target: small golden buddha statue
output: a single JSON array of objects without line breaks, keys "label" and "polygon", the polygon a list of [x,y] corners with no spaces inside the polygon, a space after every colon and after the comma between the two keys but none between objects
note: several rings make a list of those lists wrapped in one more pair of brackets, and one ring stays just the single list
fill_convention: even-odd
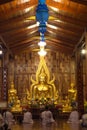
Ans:
[{"label": "small golden buddha statue", "polygon": [[8,104],[11,108],[12,111],[22,111],[22,109],[20,105],[20,100],[19,100],[17,95],[17,91],[14,87],[14,83],[12,81],[11,83],[11,87],[8,91]]},{"label": "small golden buddha statue", "polygon": [[18,96],[16,96],[16,100],[12,108],[11,107],[12,112],[21,112],[22,110],[21,104],[19,98],[18,100]]},{"label": "small golden buddha statue", "polygon": [[65,98],[65,100],[63,100],[63,112],[70,112],[72,108],[70,102],[69,98],[68,97],[67,95]]},{"label": "small golden buddha statue", "polygon": [[17,91],[14,87],[14,83],[12,81],[11,83],[11,87],[8,91],[8,103],[10,103],[14,104],[17,93]]},{"label": "small golden buddha statue", "polygon": [[68,91],[68,95],[70,100],[76,100],[77,91],[76,90],[74,87],[74,85],[75,84],[71,83],[71,87]]}]

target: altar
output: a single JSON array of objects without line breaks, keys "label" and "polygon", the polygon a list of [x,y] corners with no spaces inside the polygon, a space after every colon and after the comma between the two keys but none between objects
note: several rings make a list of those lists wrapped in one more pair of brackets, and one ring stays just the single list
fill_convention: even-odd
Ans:
[{"label": "altar", "polygon": [[[57,87],[55,85],[55,76],[53,75],[50,76],[50,74],[44,58],[45,57],[40,57],[40,64],[39,62],[38,68],[36,72],[35,78],[34,79],[31,75],[31,84],[28,90],[27,87],[25,91],[26,94],[20,98],[18,96],[17,89],[16,91],[14,83],[12,80],[11,85],[11,86],[9,90],[8,91],[8,106],[11,110],[13,112],[21,112],[25,109],[31,109],[32,112],[34,116],[39,116],[40,112],[44,109],[47,104],[52,111],[53,111],[54,115],[55,115],[59,112],[59,108],[56,107],[61,106],[61,111],[66,112],[70,112],[72,107],[71,106],[71,98],[73,99],[75,100],[76,96],[76,94],[72,93],[73,94],[72,97],[70,95],[70,93],[73,91],[69,91],[69,95],[65,100],[61,99],[60,101],[60,98],[59,93]],[[75,98],[73,98],[73,95],[75,95]]]}]

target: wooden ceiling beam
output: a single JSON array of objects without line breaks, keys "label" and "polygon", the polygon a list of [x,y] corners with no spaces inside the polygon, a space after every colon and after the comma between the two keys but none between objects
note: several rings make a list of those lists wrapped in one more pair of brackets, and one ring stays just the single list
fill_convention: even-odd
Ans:
[{"label": "wooden ceiling beam", "polygon": [[45,40],[49,40],[50,42],[50,40],[54,42],[54,44],[60,44],[61,45],[62,44],[71,48],[74,48],[75,45],[69,44],[64,41],[61,40],[57,38],[58,39],[52,38],[54,37],[50,38],[50,36],[49,36],[45,38],[47,39]]},{"label": "wooden ceiling beam", "polygon": [[62,44],[55,43],[51,40],[45,40],[48,42],[46,43],[52,46],[59,47],[66,47],[64,48],[69,49],[73,50],[74,49],[68,46],[66,46]]},{"label": "wooden ceiling beam", "polygon": [[49,48],[49,46],[51,50],[55,51],[59,51],[64,53],[71,54],[72,56],[73,50],[74,49],[70,48],[66,47],[68,46],[58,45],[54,45],[54,42],[50,41],[47,41],[48,46],[46,47]]},{"label": "wooden ceiling beam", "polygon": [[[76,10],[76,12],[75,12],[75,8],[73,8],[67,5],[67,4],[63,4],[64,3],[56,2],[52,0],[49,1],[49,0],[46,0],[46,4],[47,4],[47,6],[51,6],[63,11],[69,14],[78,15],[79,14],[79,15],[85,15],[86,16],[86,12],[87,12],[87,10],[85,10],[85,12],[84,12],[84,10]],[[85,14],[84,13],[85,13]]]},{"label": "wooden ceiling beam", "polygon": [[31,42],[26,44],[20,45],[22,46],[10,47],[10,48],[14,54],[15,53],[18,51],[19,53],[21,53],[19,52],[35,47],[33,46],[38,47],[37,42],[37,41],[32,42],[34,41]]},{"label": "wooden ceiling beam", "polygon": [[87,0],[71,0],[69,1],[75,2],[80,4],[87,5]]},{"label": "wooden ceiling beam", "polygon": [[14,49],[17,48],[21,48],[32,45],[33,44],[37,42],[38,44],[37,40],[38,42],[37,38],[36,40],[32,39],[34,40],[27,40],[27,42],[23,42],[21,43],[20,41],[20,44],[11,45],[9,46],[12,50],[13,47]]},{"label": "wooden ceiling beam", "polygon": [[15,44],[17,44],[27,39],[30,39],[31,37],[35,37],[35,33],[39,31],[36,29],[35,31],[35,28],[33,32],[32,30],[30,35],[30,33],[28,33],[25,35],[21,34],[23,35],[17,35],[19,36],[14,38],[14,36],[12,41],[12,39],[8,41],[7,42],[8,45]]},{"label": "wooden ceiling beam", "polygon": [[0,27],[0,34],[4,34],[7,33],[20,29],[31,26],[32,24],[36,24],[35,21],[31,21],[29,22],[25,23],[27,22],[23,23],[20,24],[20,23],[13,25],[15,26],[11,25],[7,26],[7,28],[3,26],[4,27]]},{"label": "wooden ceiling beam", "polygon": [[67,30],[71,33],[77,35],[79,35],[78,32],[82,33],[83,31],[83,27],[79,26],[79,27],[73,24],[65,22],[61,21],[63,22],[59,21],[60,22],[53,20],[54,21],[48,20],[48,22],[47,23],[51,25],[55,26],[64,30]]},{"label": "wooden ceiling beam", "polygon": [[[53,32],[53,29],[51,29],[51,28],[47,29],[48,32],[53,35],[55,35],[56,36],[56,39],[58,37],[62,39],[63,39],[69,43],[71,41],[72,43],[74,43],[74,44],[78,42],[80,37],[78,38],[77,37],[73,37],[74,36],[68,35],[64,33],[59,31],[58,30],[56,31],[56,30]],[[52,32],[53,32],[53,33]],[[72,39],[72,40],[71,39]]]},{"label": "wooden ceiling beam", "polygon": [[[26,27],[24,26],[20,28],[17,28],[14,30],[7,31],[3,33],[0,34],[6,37],[5,38],[9,36],[12,37],[13,37],[20,34],[21,33],[25,31],[26,32],[30,30]],[[34,25],[32,21],[31,25],[30,23],[29,26]],[[10,40],[10,39],[9,38],[9,40]]]},{"label": "wooden ceiling beam", "polygon": [[12,2],[14,0],[0,0],[0,5],[5,4],[9,2]]},{"label": "wooden ceiling beam", "polygon": [[14,31],[15,29],[19,30],[17,29],[28,27],[32,25],[32,24],[36,24],[36,22],[34,21],[30,21],[28,22],[19,22],[14,24],[10,24],[6,26],[7,25],[1,26],[0,27],[0,33],[9,32],[10,31]]},{"label": "wooden ceiling beam", "polygon": [[0,18],[0,26],[3,26],[3,23],[5,25],[9,25],[9,22],[12,24],[16,22],[20,22],[26,20],[27,19],[28,20],[30,16],[35,16],[35,9],[33,9],[28,12],[24,14],[21,14],[17,16],[10,18],[6,20],[7,19],[3,20],[5,19],[2,19],[2,22]]},{"label": "wooden ceiling beam", "polygon": [[[30,0],[29,2],[19,3],[21,4],[17,4],[15,5],[14,3],[16,2],[13,2],[13,6],[14,5],[13,7],[11,4],[10,7],[12,6],[12,8],[13,9],[9,8],[8,9],[6,13],[8,16],[9,17],[13,15],[14,14],[16,13],[14,12],[19,12],[24,10],[25,9],[35,6],[38,4],[38,0]],[[1,11],[0,14],[2,13]],[[4,5],[3,6],[4,8]],[[4,18],[4,17],[3,16],[3,18]]]},{"label": "wooden ceiling beam", "polygon": [[75,45],[76,43],[75,42],[70,40],[66,40],[66,39],[62,37],[58,37],[57,35],[53,34],[48,31],[47,30],[45,37],[48,36],[50,36],[50,38],[54,38],[59,40],[63,42],[64,40],[65,43]]},{"label": "wooden ceiling beam", "polygon": [[29,38],[19,41],[21,42],[17,42],[14,44],[12,43],[8,45],[13,48],[13,47],[20,46],[24,44],[26,44],[30,42],[38,41],[39,43],[39,37],[35,37],[35,34],[34,37]]},{"label": "wooden ceiling beam", "polygon": [[[11,32],[6,35],[3,34],[3,36],[6,39],[7,42],[9,42],[14,40],[15,41],[16,39],[19,39],[21,36],[26,36],[27,34],[29,35],[29,32],[31,34],[31,32],[34,32],[38,30],[38,27],[36,27],[31,29],[27,29],[26,27],[24,30],[19,31],[20,29],[19,30],[16,30],[16,33],[13,33],[14,31],[13,29],[12,32],[10,31]],[[14,39],[14,35],[16,37],[16,39]],[[10,39],[8,39],[10,35]],[[18,32],[17,32],[18,31]]]},{"label": "wooden ceiling beam", "polygon": [[[56,29],[52,29],[54,34],[54,30],[55,32],[64,33],[69,37],[70,36],[71,37],[75,37],[73,38],[79,39],[82,34],[82,32],[78,33],[79,31],[77,33],[73,31],[74,32],[70,31],[69,32],[69,28],[65,29],[63,27],[55,26],[55,24],[52,25],[56,27]],[[49,27],[46,28],[49,29]],[[50,25],[51,25],[51,24],[50,23]],[[50,28],[51,28],[51,27],[50,26]]]},{"label": "wooden ceiling beam", "polygon": [[[52,10],[50,10],[49,13],[49,15],[55,17],[56,20],[59,20],[62,22],[62,21],[65,22],[72,24],[73,24],[78,27],[82,27],[80,26],[84,27],[87,27],[87,19],[85,18],[79,18],[78,20],[78,17],[74,17],[74,18],[70,16],[67,16],[67,14],[65,15],[62,14]],[[57,18],[58,19],[56,19],[56,18]]]}]

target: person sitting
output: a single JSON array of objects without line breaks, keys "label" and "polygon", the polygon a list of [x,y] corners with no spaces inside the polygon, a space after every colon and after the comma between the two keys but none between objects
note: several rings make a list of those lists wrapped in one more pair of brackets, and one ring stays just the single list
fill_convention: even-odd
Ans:
[{"label": "person sitting", "polygon": [[12,126],[15,121],[13,117],[13,115],[8,107],[7,110],[3,113],[3,117],[5,124],[7,124],[8,125],[6,129],[11,130]]},{"label": "person sitting", "polygon": [[41,114],[42,125],[57,124],[56,123],[54,119],[53,120],[53,115],[51,111],[49,109],[47,105],[45,108],[45,109]]},{"label": "person sitting", "polygon": [[69,116],[67,123],[74,123],[72,124],[76,123],[75,124],[79,123],[79,114],[76,107],[74,107],[73,106],[72,111]]},{"label": "person sitting", "polygon": [[80,122],[83,127],[87,127],[87,109],[84,114],[83,114],[81,119]]},{"label": "person sitting", "polygon": [[28,110],[30,109],[26,110],[25,110],[23,118],[23,123],[26,124],[33,124],[33,121],[31,112]]},{"label": "person sitting", "polygon": [[1,113],[1,109],[0,112],[0,130],[3,130],[4,122],[3,117]]}]

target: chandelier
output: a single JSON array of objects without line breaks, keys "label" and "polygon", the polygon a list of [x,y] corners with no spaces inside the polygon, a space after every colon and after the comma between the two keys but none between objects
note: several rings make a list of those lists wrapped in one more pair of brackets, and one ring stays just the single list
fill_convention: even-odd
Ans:
[{"label": "chandelier", "polygon": [[40,51],[37,53],[41,56],[45,56],[47,52],[45,50],[46,43],[45,40],[44,35],[46,31],[46,24],[49,16],[48,12],[48,8],[46,4],[45,3],[46,0],[38,0],[38,2],[39,2],[37,7],[36,10],[36,21],[39,22],[39,27],[38,31],[40,32],[40,42],[38,44],[40,48]]}]

